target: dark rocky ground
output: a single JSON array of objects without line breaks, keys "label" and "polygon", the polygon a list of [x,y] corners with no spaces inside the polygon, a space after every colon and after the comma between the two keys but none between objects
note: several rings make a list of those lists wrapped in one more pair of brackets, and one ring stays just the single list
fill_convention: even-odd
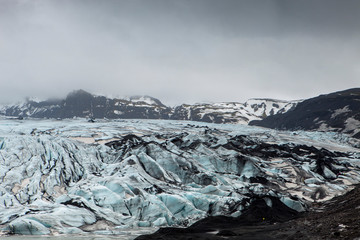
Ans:
[{"label": "dark rocky ground", "polygon": [[[356,138],[360,138],[360,132],[358,132],[358,123],[360,120],[360,88],[355,88],[333,93],[321,95],[316,97],[305,100],[299,103],[294,109],[283,114],[278,114],[267,117],[262,120],[255,120],[250,122],[249,125],[259,126],[276,129],[287,130],[319,130],[324,131],[329,130],[348,134]],[[355,126],[351,126],[351,121]]]},{"label": "dark rocky ground", "polygon": [[272,198],[273,204],[272,208],[268,207],[265,202],[261,199],[256,200],[244,214],[238,218],[220,217],[209,217],[198,222],[187,228],[162,228],[152,235],[139,236],[137,239],[204,239],[360,239],[360,186],[356,186],[353,190],[344,195],[337,197],[327,202],[319,204],[314,204],[311,211],[304,213],[298,213],[288,208],[278,200]]}]

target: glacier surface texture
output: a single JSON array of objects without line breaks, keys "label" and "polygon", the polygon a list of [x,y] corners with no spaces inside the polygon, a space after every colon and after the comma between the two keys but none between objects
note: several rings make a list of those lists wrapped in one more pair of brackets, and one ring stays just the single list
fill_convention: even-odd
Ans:
[{"label": "glacier surface texture", "polygon": [[208,216],[221,215],[237,217],[256,199],[263,198],[270,207],[272,198],[277,198],[287,206],[297,211],[304,211],[314,202],[324,201],[349,190],[352,184],[360,182],[358,141],[337,133],[303,132],[283,132],[250,126],[225,124],[221,125],[180,121],[150,120],[102,120],[92,123],[82,119],[60,120],[12,120],[2,119],[0,123],[0,230],[5,233],[40,235],[57,234],[115,234],[125,229],[154,228],[165,226],[187,226],[198,220]]}]

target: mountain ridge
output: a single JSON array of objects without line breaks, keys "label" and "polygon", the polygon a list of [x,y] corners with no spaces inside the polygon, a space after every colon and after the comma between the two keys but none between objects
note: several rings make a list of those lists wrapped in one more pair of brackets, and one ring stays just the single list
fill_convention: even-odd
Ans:
[{"label": "mountain ridge", "polygon": [[247,124],[249,121],[262,119],[266,116],[275,114],[281,112],[285,112],[294,107],[298,101],[288,101],[269,99],[249,99],[246,103],[232,102],[208,103],[187,104],[171,107],[165,105],[159,99],[148,96],[134,96],[123,98],[111,98],[99,95],[95,95],[81,89],[69,93],[64,99],[37,101],[30,99],[23,103],[4,106],[0,109],[0,115],[15,117],[50,118],[71,118],[75,117],[94,118],[125,119],[135,118],[142,119],[159,119],[182,120],[187,120],[217,123],[236,123]]},{"label": "mountain ridge", "polygon": [[332,131],[348,134],[353,137],[360,138],[360,88],[354,88],[327,94],[323,94],[300,102],[295,108],[290,111],[280,114],[267,117],[262,120],[251,121],[248,125],[253,125],[282,130],[309,130]]},{"label": "mountain ridge", "polygon": [[166,106],[158,99],[148,96],[135,96],[123,98],[112,98],[92,94],[83,90],[72,91],[63,99],[52,99],[44,101],[29,99],[23,103],[0,107],[0,115],[23,118],[47,118],[62,119],[78,117],[82,118],[111,119],[155,119],[196,121],[212,123],[226,123],[247,124],[282,130],[300,130],[329,131],[347,134],[356,138],[360,138],[360,88],[352,88],[303,100],[289,101],[266,98],[257,98],[249,99],[245,103],[233,102],[183,104],[173,107]]}]

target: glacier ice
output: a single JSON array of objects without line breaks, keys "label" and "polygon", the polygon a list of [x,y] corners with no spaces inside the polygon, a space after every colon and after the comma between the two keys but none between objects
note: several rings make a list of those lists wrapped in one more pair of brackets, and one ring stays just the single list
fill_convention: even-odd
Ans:
[{"label": "glacier ice", "polygon": [[352,184],[360,181],[359,160],[359,149],[355,148],[354,139],[330,133],[306,132],[277,132],[273,130],[240,125],[222,125],[176,121],[116,120],[100,120],[92,124],[83,119],[61,120],[1,120],[0,129],[0,230],[20,234],[55,234],[86,233],[111,234],[121,229],[168,226],[186,226],[204,217],[218,215],[239,216],[251,203],[252,199],[263,198],[268,206],[272,204],[271,200],[274,196],[291,208],[303,212],[311,202],[325,200],[349,190]]},{"label": "glacier ice", "polygon": [[39,222],[35,220],[29,219],[20,218],[13,221],[9,224],[9,230],[15,234],[30,235],[45,235],[50,233],[50,230],[45,226]]}]

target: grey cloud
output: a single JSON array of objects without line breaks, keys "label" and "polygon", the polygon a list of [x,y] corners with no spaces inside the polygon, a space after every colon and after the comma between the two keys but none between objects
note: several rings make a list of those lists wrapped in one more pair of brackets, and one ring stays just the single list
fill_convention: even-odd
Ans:
[{"label": "grey cloud", "polygon": [[96,93],[119,95],[130,95],[145,94],[160,98],[167,104],[188,103],[204,101],[243,101],[252,97],[266,97],[290,99],[306,98],[319,94],[358,86],[360,73],[359,37],[360,1],[311,0],[296,1],[274,0],[270,1],[210,0],[118,0],[86,0],[31,0],[0,0],[0,101],[7,101],[25,96],[63,96],[71,90],[80,88]]}]

